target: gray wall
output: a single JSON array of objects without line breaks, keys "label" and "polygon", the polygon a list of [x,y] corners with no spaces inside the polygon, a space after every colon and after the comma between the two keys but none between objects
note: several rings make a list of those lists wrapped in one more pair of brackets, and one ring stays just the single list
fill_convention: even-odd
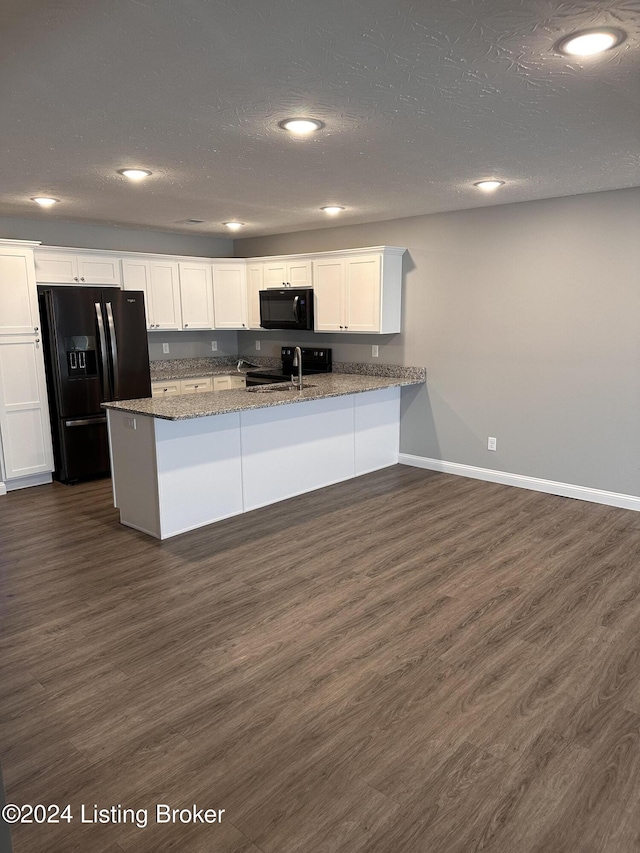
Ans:
[{"label": "gray wall", "polygon": [[[154,332],[148,333],[150,360],[180,359],[200,357],[237,356],[238,350],[237,331],[204,331]],[[169,354],[163,354],[162,343],[169,343]],[[217,351],[212,351],[211,343],[214,339],[217,343]]]},{"label": "gray wall", "polygon": [[48,245],[121,251],[134,251],[197,256],[202,257],[233,257],[233,242],[229,239],[159,231],[63,221],[58,220],[6,218],[0,217],[0,239],[36,240]]},{"label": "gray wall", "polygon": [[[326,250],[387,244],[408,247],[404,260],[403,334],[381,338],[381,362],[427,366],[427,388],[404,391],[401,448],[406,453],[640,496],[640,188],[570,197],[236,241],[237,257]],[[322,340],[335,348],[334,358],[341,360],[370,360],[371,337],[323,335]],[[239,333],[241,352],[252,355],[256,336],[265,342],[261,354],[268,354],[293,337],[271,333]],[[487,436],[498,438],[498,452],[487,452]]]}]

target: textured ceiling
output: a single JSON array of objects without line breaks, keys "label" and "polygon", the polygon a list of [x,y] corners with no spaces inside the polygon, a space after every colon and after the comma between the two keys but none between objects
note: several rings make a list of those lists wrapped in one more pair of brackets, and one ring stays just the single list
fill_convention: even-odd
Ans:
[{"label": "textured ceiling", "polygon": [[[0,7],[0,215],[81,220],[229,236],[221,222],[235,217],[248,224],[240,235],[249,236],[626,187],[640,184],[640,0],[561,2],[552,0],[135,0],[4,0]],[[598,25],[620,26],[629,34],[622,46],[596,59],[569,59],[552,51],[559,38],[573,30]],[[306,114],[326,121],[326,128],[309,139],[291,138],[277,127],[279,119]],[[129,164],[151,169],[154,177],[136,186],[114,173]],[[472,181],[497,175],[508,184],[489,198],[472,187]],[[62,199],[58,207],[43,213],[28,198],[40,194]],[[317,210],[328,202],[348,207],[337,221]],[[205,220],[201,226],[180,224],[191,218]]]}]

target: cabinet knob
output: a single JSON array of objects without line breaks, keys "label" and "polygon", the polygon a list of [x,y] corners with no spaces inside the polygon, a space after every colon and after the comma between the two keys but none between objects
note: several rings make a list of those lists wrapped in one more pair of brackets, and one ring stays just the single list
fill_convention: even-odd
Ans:
[{"label": "cabinet knob", "polygon": [[34,327],[34,333],[38,333],[39,329],[39,327]]},{"label": "cabinet knob", "polygon": [[74,281],[78,281],[79,280],[77,276],[74,276]]},{"label": "cabinet knob", "polygon": [[80,278],[81,281],[85,281],[85,278],[83,277]]},{"label": "cabinet knob", "polygon": [[36,338],[35,341],[36,345],[37,344],[40,342],[40,338]]},{"label": "cabinet knob", "polygon": [[184,324],[186,325],[183,327],[188,328],[188,324]]},{"label": "cabinet knob", "polygon": [[343,326],[341,325],[338,327],[341,329],[343,329]]}]

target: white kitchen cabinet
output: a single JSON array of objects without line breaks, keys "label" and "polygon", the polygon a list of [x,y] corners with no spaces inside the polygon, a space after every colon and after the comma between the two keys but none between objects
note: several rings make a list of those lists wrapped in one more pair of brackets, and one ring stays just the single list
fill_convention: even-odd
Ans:
[{"label": "white kitchen cabinet", "polygon": [[106,286],[122,286],[121,258],[116,255],[77,251],[48,249],[37,249],[35,255],[36,280],[43,283],[56,284],[78,284]]},{"label": "white kitchen cabinet", "polygon": [[405,249],[394,247],[381,247],[379,251],[362,254],[352,252],[319,258],[314,261],[315,331],[387,334],[401,332],[402,255]]},{"label": "white kitchen cabinet", "polygon": [[0,241],[0,446],[5,480],[14,487],[31,483],[20,483],[20,479],[35,477],[37,482],[44,482],[42,475],[51,473],[54,466],[43,353],[37,297],[34,257],[34,243],[24,242]]},{"label": "white kitchen cabinet", "polygon": [[0,335],[21,335],[38,336],[40,325],[33,253],[33,248],[0,241]]},{"label": "white kitchen cabinet", "polygon": [[248,325],[247,291],[246,284],[246,266],[244,262],[219,264],[212,264],[213,282],[214,319],[216,329],[246,329]]},{"label": "white kitchen cabinet", "polygon": [[241,388],[245,387],[246,381],[243,375],[227,374],[221,375],[201,377],[195,377],[181,380],[157,381],[152,382],[152,397],[164,397]]},{"label": "white kitchen cabinet", "polygon": [[246,387],[246,381],[245,376],[229,374],[227,375],[217,376],[213,377],[213,390],[216,391],[239,389]]},{"label": "white kitchen cabinet", "polygon": [[53,456],[41,338],[32,335],[0,336],[0,427],[5,477],[7,481],[18,478],[53,472]]},{"label": "white kitchen cabinet", "polygon": [[214,388],[213,379],[210,377],[198,377],[185,380],[181,380],[181,394],[192,394],[206,392],[211,392]]},{"label": "white kitchen cabinet", "polygon": [[180,295],[181,301],[182,329],[214,329],[214,316],[211,263],[197,263],[179,262]]},{"label": "white kitchen cabinet", "polygon": [[252,329],[260,329],[260,308],[259,291],[264,289],[264,264],[258,263],[247,265],[247,291],[248,313],[248,327]]},{"label": "white kitchen cabinet", "polygon": [[288,287],[313,287],[313,267],[311,258],[277,258],[272,261],[268,260],[264,262],[264,281],[265,289]]},{"label": "white kitchen cabinet", "polygon": [[181,394],[181,382],[178,380],[173,380],[171,381],[155,381],[151,383],[152,398],[161,397],[176,396]]},{"label": "white kitchen cabinet", "polygon": [[145,294],[145,302],[148,330],[181,330],[182,322],[180,296],[179,265],[177,261],[154,259],[145,259],[125,258],[122,263],[124,290],[142,290]]}]

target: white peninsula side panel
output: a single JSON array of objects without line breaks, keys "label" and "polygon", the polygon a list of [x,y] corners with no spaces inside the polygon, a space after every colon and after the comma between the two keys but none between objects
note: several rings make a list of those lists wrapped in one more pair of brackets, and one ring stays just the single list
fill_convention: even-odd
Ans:
[{"label": "white peninsula side panel", "polygon": [[237,413],[187,420],[170,421],[108,410],[115,506],[119,509],[122,523],[161,539],[167,538],[243,512],[239,417]]},{"label": "white peninsula side panel", "polygon": [[243,460],[244,511],[251,510],[347,479],[354,477],[354,430],[353,396],[332,398],[291,405],[245,411],[241,415],[241,425]]},{"label": "white peninsula side panel", "polygon": [[400,389],[395,387],[366,393],[354,396],[355,476],[357,476],[398,463],[400,440]]}]

